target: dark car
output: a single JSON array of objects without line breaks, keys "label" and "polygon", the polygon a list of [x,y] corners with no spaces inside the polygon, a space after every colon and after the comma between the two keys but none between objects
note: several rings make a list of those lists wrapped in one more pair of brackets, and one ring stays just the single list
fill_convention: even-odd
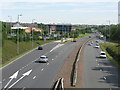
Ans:
[{"label": "dark car", "polygon": [[39,45],[38,50],[42,50],[44,49],[40,46]]}]

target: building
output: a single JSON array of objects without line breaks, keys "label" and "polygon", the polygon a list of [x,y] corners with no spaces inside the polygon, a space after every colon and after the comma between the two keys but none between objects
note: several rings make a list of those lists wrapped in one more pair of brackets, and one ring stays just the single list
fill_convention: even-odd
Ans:
[{"label": "building", "polygon": [[72,28],[72,25],[70,24],[47,24],[46,26],[46,30],[48,30],[50,34],[54,32],[60,32],[58,33],[67,32],[71,32]]},{"label": "building", "polygon": [[21,29],[25,30],[26,33],[31,33],[33,31],[31,30],[42,32],[43,30],[39,28],[33,27],[32,28],[30,27],[23,26],[17,23],[18,24],[14,24],[13,27],[10,28],[13,30],[17,29]]}]

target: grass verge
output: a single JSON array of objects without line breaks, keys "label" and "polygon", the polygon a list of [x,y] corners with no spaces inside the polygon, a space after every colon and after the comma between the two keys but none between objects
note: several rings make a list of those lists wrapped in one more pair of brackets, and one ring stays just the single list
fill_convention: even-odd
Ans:
[{"label": "grass verge", "polygon": [[19,46],[20,50],[20,54],[18,56],[17,51],[17,49],[16,51],[17,46],[15,42],[9,40],[5,40],[4,45],[3,43],[2,56],[2,61],[0,67],[0,68],[3,67],[8,64],[14,61],[20,57],[23,56],[28,53],[35,49],[37,46],[47,44],[45,43],[49,43],[55,40],[49,40],[44,42],[44,41],[39,40],[34,42],[34,46],[33,48],[31,44],[33,43],[29,42],[20,42],[20,48]]},{"label": "grass verge", "polygon": [[107,57],[119,68],[120,68],[120,61],[119,60],[120,56],[119,49],[120,51],[120,46],[119,46],[116,44],[100,43],[101,49],[106,52]]}]

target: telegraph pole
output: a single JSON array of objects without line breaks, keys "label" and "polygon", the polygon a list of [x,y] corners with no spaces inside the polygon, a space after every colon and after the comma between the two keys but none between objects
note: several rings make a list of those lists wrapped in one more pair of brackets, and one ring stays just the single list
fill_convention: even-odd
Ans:
[{"label": "telegraph pole", "polygon": [[[10,26],[11,28],[12,26],[12,16],[8,16],[10,19]],[[12,29],[10,28],[11,32],[11,36],[12,34]]]},{"label": "telegraph pole", "polygon": [[[33,36],[34,38],[33,28],[32,30],[32,48],[34,47]],[[32,22],[33,25],[35,19],[33,19]]]},{"label": "telegraph pole", "polygon": [[111,37],[110,28],[110,20],[108,20],[109,28],[109,42],[110,40],[110,35]]},{"label": "telegraph pole", "polygon": [[23,15],[19,14],[18,17],[17,22],[18,20],[18,25],[17,28],[18,26],[17,35],[17,54],[19,54],[19,17]]}]

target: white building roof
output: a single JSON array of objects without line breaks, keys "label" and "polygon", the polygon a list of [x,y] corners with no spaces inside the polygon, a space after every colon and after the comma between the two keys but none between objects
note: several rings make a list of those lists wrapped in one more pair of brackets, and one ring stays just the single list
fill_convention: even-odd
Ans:
[{"label": "white building roof", "polygon": [[30,27],[11,27],[11,29],[25,29]]}]

